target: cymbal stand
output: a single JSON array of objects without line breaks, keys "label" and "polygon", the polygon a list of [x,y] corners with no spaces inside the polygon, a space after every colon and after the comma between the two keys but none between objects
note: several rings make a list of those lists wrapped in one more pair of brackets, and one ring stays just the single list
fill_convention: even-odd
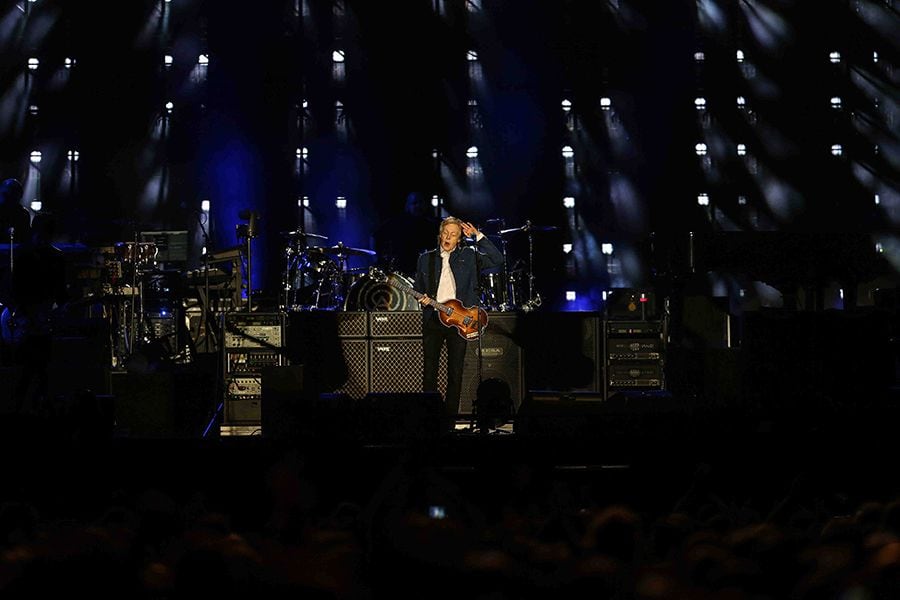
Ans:
[{"label": "cymbal stand", "polygon": [[523,303],[522,310],[528,312],[540,306],[542,301],[539,293],[535,292],[534,285],[533,252],[533,235],[530,221],[526,221],[525,228],[528,238],[528,300]]}]

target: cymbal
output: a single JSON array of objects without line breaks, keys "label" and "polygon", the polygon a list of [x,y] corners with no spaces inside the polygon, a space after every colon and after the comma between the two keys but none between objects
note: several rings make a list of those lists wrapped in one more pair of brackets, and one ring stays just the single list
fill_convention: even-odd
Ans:
[{"label": "cymbal", "polygon": [[558,226],[542,226],[531,224],[528,220],[524,226],[501,230],[499,235],[507,235],[518,232],[546,232],[558,230]]},{"label": "cymbal", "polygon": [[377,253],[373,250],[349,247],[345,246],[341,243],[330,247],[325,247],[317,246],[309,249],[313,250],[317,250],[327,254],[331,254],[337,256],[375,256]]},{"label": "cymbal", "polygon": [[308,238],[312,238],[316,239],[327,240],[327,236],[296,230],[294,231],[290,231],[280,232],[281,235],[285,237]]}]

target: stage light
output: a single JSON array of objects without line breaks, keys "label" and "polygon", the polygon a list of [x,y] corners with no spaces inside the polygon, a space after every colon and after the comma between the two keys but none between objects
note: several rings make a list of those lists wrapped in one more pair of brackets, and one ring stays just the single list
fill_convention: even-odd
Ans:
[{"label": "stage light", "polygon": [[574,151],[572,147],[567,145],[563,147],[561,153],[564,158],[570,159],[574,157]]},{"label": "stage light", "polygon": [[832,155],[835,156],[841,156],[843,151],[842,145],[840,144],[832,144],[830,150]]},{"label": "stage light", "polygon": [[842,100],[839,96],[835,96],[830,98],[830,104],[831,108],[836,109],[841,109],[842,105]]},{"label": "stage light", "polygon": [[611,109],[611,99],[608,97],[601,97],[600,100],[600,104],[601,110],[608,111]]},{"label": "stage light", "polygon": [[572,107],[572,103],[571,101],[567,99],[563,99],[561,102],[561,107],[563,111],[567,113],[571,111]]},{"label": "stage light", "polygon": [[706,107],[706,99],[703,97],[697,97],[694,101],[694,105],[697,110],[704,110]]},{"label": "stage light", "polygon": [[34,200],[30,202],[30,207],[32,211],[37,212],[41,211],[42,207],[42,202],[39,200]]},{"label": "stage light", "polygon": [[435,208],[439,207],[441,203],[441,198],[437,195],[433,195],[431,199],[431,206]]},{"label": "stage light", "polygon": [[882,243],[878,241],[875,245],[875,251],[880,254],[884,253],[884,247]]},{"label": "stage light", "polygon": [[166,102],[165,107],[166,113],[168,114],[172,114],[174,107],[174,106],[173,102],[169,101],[170,102]]},{"label": "stage light", "polygon": [[828,56],[829,60],[830,63],[835,64],[839,63],[841,60],[841,53],[838,51],[831,51]]},{"label": "stage light", "polygon": [[310,202],[309,197],[304,195],[299,198],[297,203],[298,207],[304,208],[308,208],[310,204]]},{"label": "stage light", "polygon": [[347,201],[345,197],[341,196],[336,197],[336,202],[335,204],[338,209],[346,209],[347,205]]},{"label": "stage light", "polygon": [[874,197],[874,201],[875,205],[880,205],[880,198],[879,194],[875,194]]},{"label": "stage light", "polygon": [[570,302],[573,302],[577,300],[577,296],[576,291],[571,290],[567,290],[565,294],[566,300]]},{"label": "stage light", "polygon": [[601,250],[602,254],[607,255],[611,255],[613,252],[613,244],[611,243],[602,243],[601,246]]},{"label": "stage light", "polygon": [[303,146],[296,149],[295,153],[297,158],[299,158],[303,160],[307,160],[309,156],[309,151],[307,147]]},{"label": "stage light", "polygon": [[745,59],[745,56],[743,51],[739,49],[736,52],[736,62],[739,63],[743,63]]},{"label": "stage light", "polygon": [[693,57],[696,63],[701,63],[705,61],[705,53],[701,51],[698,51],[694,53]]},{"label": "stage light", "polygon": [[466,6],[467,12],[472,13],[481,11],[482,5],[482,0],[466,0]]},{"label": "stage light", "polygon": [[470,146],[466,151],[466,156],[470,159],[474,159],[478,157],[479,153],[477,146]]},{"label": "stage light", "polygon": [[343,63],[345,60],[345,54],[344,50],[334,50],[332,53],[332,61],[335,63]]},{"label": "stage light", "polygon": [[38,115],[39,113],[39,108],[37,104],[30,104],[28,108],[30,114],[34,116]]},{"label": "stage light", "polygon": [[67,56],[64,60],[64,66],[66,69],[70,69],[71,67],[75,66],[76,62],[76,60],[72,58],[68,57]]},{"label": "stage light", "polygon": [[471,62],[475,62],[478,61],[478,52],[475,50],[468,50],[466,56],[467,61]]},{"label": "stage light", "polygon": [[27,66],[29,70],[36,70],[39,66],[40,62],[38,58],[37,58],[31,57],[33,58],[28,58],[27,62]]},{"label": "stage light", "polygon": [[879,56],[877,51],[873,51],[873,63],[876,63],[877,65],[879,58]]},{"label": "stage light", "polygon": [[202,200],[201,203],[201,211],[205,212],[209,212],[210,208],[210,202],[207,198],[207,200]]},{"label": "stage light", "polygon": [[167,67],[171,67],[173,63],[174,60],[172,55],[170,55],[166,54],[165,56],[164,54],[164,66]]},{"label": "stage light", "polygon": [[208,66],[209,62],[209,59],[208,54],[200,54],[198,58],[198,65],[203,66]]},{"label": "stage light", "polygon": [[562,245],[562,250],[564,254],[570,254],[572,251],[573,247],[571,243],[566,243]]},{"label": "stage light", "polygon": [[742,109],[746,107],[746,101],[745,97],[741,96],[737,96],[736,100],[736,104],[739,109]]},{"label": "stage light", "polygon": [[695,146],[695,152],[697,156],[706,156],[708,151],[706,143],[696,143]]},{"label": "stage light", "polygon": [[575,198],[570,196],[568,197],[564,197],[563,200],[563,204],[565,208],[569,208],[570,209],[575,207]]},{"label": "stage light", "polygon": [[707,193],[701,193],[697,195],[697,201],[698,205],[703,206],[708,206],[709,204],[709,197]]},{"label": "stage light", "polygon": [[739,195],[737,199],[738,203],[738,204],[742,206],[747,205],[747,197],[744,195]]},{"label": "stage light", "polygon": [[67,153],[67,158],[69,161],[76,162],[79,160],[80,156],[80,152],[76,150],[69,150]]},{"label": "stage light", "polygon": [[740,156],[745,156],[747,152],[746,147],[746,145],[742,143],[738,143],[740,144],[737,144],[737,155]]},{"label": "stage light", "polygon": [[32,151],[30,154],[30,161],[35,164],[37,164],[41,162],[42,158],[42,153],[39,151]]}]

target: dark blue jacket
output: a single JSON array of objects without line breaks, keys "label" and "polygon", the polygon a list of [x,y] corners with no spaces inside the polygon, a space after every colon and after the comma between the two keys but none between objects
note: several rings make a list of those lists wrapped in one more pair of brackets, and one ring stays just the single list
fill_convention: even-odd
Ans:
[{"label": "dark blue jacket", "polygon": [[[479,265],[482,270],[498,267],[503,264],[503,255],[493,242],[485,236],[473,246],[460,243],[450,256],[449,263],[454,276],[457,298],[465,307],[471,307],[478,303],[477,288],[478,276],[476,264],[476,247],[478,252]],[[433,298],[436,294],[441,268],[440,247],[419,254],[415,282],[415,289],[428,295]],[[436,259],[435,279],[432,280],[432,264]],[[432,310],[429,306],[425,310]]]}]

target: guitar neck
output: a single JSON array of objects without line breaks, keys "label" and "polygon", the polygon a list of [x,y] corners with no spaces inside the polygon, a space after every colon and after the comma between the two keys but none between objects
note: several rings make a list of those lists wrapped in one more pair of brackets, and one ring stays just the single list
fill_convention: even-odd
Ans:
[{"label": "guitar neck", "polygon": [[[426,295],[416,290],[407,284],[389,279],[385,281],[390,285],[413,296],[418,300],[421,300]],[[431,306],[445,314],[449,315],[452,311],[448,306],[433,299],[432,300],[430,306]]]}]

